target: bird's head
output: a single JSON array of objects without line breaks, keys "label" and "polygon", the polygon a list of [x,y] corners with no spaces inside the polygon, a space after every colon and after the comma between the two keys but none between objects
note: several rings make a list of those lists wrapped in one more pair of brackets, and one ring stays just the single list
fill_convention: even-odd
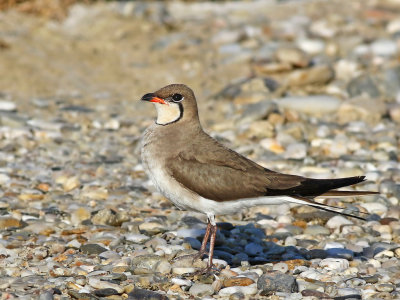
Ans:
[{"label": "bird's head", "polygon": [[146,101],[154,103],[157,110],[157,119],[156,123],[159,125],[167,125],[186,120],[193,120],[198,121],[198,113],[196,99],[192,90],[184,84],[171,84],[160,89],[153,93],[146,93],[141,99],[142,101]]}]

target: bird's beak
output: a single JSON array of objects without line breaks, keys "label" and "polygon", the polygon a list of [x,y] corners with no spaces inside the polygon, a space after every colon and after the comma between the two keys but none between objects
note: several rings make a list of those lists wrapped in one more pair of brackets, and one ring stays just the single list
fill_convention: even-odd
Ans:
[{"label": "bird's beak", "polygon": [[141,99],[143,101],[147,101],[155,103],[166,104],[168,103],[166,102],[161,98],[157,97],[156,97],[154,93],[148,93],[144,95]]}]

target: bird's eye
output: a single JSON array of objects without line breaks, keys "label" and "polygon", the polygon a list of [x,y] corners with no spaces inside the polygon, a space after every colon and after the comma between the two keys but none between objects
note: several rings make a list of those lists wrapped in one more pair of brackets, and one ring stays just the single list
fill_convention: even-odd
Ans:
[{"label": "bird's eye", "polygon": [[180,94],[177,93],[172,95],[172,100],[175,102],[180,102],[185,98]]}]

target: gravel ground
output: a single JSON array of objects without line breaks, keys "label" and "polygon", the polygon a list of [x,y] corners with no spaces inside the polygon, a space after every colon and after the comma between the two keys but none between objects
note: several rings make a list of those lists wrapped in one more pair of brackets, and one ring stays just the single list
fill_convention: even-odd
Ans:
[{"label": "gravel ground", "polygon": [[[395,0],[311,1],[269,1],[239,2],[159,2],[97,3],[91,6],[73,5],[66,19],[58,22],[11,11],[0,13],[0,212],[0,299],[268,299],[400,299],[400,166],[399,161],[400,119],[400,2]],[[196,90],[204,129],[228,146],[273,170],[318,178],[366,175],[368,180],[354,188],[379,191],[379,195],[358,198],[326,199],[326,203],[367,216],[367,221],[351,219],[306,207],[286,204],[254,208],[219,218],[215,261],[222,271],[215,275],[184,275],[205,265],[206,260],[175,259],[198,249],[205,230],[205,217],[196,213],[180,211],[156,191],[144,173],[139,157],[139,136],[155,117],[153,108],[138,101],[142,95],[174,82],[187,84]]]}]

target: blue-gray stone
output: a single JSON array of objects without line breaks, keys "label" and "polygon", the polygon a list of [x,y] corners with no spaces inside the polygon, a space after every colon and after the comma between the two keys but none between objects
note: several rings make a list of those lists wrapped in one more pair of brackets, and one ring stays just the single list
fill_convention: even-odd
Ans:
[{"label": "blue-gray stone", "polygon": [[231,260],[233,256],[233,255],[227,252],[219,250],[214,250],[214,256],[224,260],[227,261],[231,261]]},{"label": "blue-gray stone", "polygon": [[254,256],[258,254],[263,252],[263,248],[260,244],[254,243],[250,243],[245,246],[245,250],[246,254],[251,255],[249,256]]},{"label": "blue-gray stone", "polygon": [[354,257],[354,253],[352,250],[341,248],[331,248],[326,250],[328,257],[339,258],[347,259],[348,260],[352,260]]},{"label": "blue-gray stone", "polygon": [[268,255],[275,255],[282,254],[286,251],[285,247],[283,247],[272,242],[267,242],[265,243],[266,253]]},{"label": "blue-gray stone", "polygon": [[242,261],[248,261],[249,259],[248,255],[245,253],[238,253],[232,257],[232,263],[236,265],[240,265]]},{"label": "blue-gray stone", "polygon": [[328,257],[328,254],[326,250],[320,249],[312,249],[306,253],[306,258],[309,259],[315,259],[317,258],[324,259]]}]

